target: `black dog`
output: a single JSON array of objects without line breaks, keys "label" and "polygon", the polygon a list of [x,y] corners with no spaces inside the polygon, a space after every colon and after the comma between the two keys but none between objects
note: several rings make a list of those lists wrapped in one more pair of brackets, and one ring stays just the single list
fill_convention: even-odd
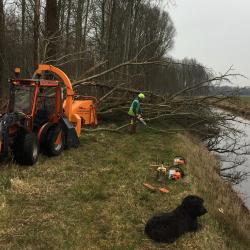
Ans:
[{"label": "black dog", "polygon": [[196,231],[198,228],[197,217],[204,215],[207,211],[203,204],[203,199],[197,196],[191,195],[185,197],[181,205],[179,206],[173,211],[169,213],[165,213],[152,217],[147,223],[145,227],[145,233],[152,239],[158,242],[172,243],[180,236],[186,232],[192,231]]}]

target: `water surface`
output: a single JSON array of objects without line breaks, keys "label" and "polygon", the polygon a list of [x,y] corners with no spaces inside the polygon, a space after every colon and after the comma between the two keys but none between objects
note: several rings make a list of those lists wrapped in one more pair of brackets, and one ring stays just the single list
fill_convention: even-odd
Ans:
[{"label": "water surface", "polygon": [[[250,173],[250,121],[239,117],[237,117],[236,120],[229,122],[230,127],[243,131],[235,137],[234,132],[229,133],[229,137],[236,138],[236,140],[227,138],[220,142],[220,146],[226,147],[232,145],[232,143],[236,143],[234,147],[239,149],[235,151],[237,151],[238,155],[231,152],[227,153],[219,154],[221,161],[222,168],[225,168],[233,166],[233,162],[240,162],[244,161],[244,163],[235,169],[224,171],[227,173],[231,173],[234,171],[239,171],[242,173]],[[248,209],[250,210],[250,177],[248,174],[242,182],[233,186],[235,190],[239,193]]]}]

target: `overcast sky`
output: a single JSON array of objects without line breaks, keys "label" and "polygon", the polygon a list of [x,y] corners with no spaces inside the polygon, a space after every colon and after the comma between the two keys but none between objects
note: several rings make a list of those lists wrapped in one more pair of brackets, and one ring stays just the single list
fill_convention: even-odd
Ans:
[{"label": "overcast sky", "polygon": [[[170,54],[174,57],[180,59],[186,57],[191,58],[195,58],[204,65],[214,69],[214,71],[223,73],[232,65],[240,73],[250,78],[250,0],[175,0],[177,6],[166,7],[170,14],[174,22],[177,32],[175,39],[175,46]],[[250,80],[240,78],[234,81],[238,86],[250,86]]]}]

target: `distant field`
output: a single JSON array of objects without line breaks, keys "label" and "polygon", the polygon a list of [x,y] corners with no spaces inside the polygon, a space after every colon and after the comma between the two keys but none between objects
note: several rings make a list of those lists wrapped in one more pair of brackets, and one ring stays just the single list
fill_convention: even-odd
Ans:
[{"label": "distant field", "polygon": [[231,100],[227,100],[217,103],[216,106],[223,109],[228,110],[237,115],[241,116],[245,118],[250,119],[250,96],[240,96],[239,98]]},{"label": "distant field", "polygon": [[250,104],[250,96],[241,96],[240,99],[241,102],[245,103]]},{"label": "distant field", "polygon": [[[204,250],[215,249],[248,249],[250,242],[248,229],[250,220],[249,214],[243,210],[239,199],[229,186],[217,176],[218,166],[213,156],[209,154],[205,148],[185,136],[177,135],[161,134],[141,128],[136,136],[131,136],[126,133],[120,134],[114,134],[103,132],[82,135],[80,148],[66,151],[59,157],[50,158],[41,157],[36,167],[22,168],[12,164],[1,166],[0,177],[0,249],[78,249],[125,250],[196,249]],[[197,194],[203,197],[209,212],[199,220],[203,227],[196,233],[187,233],[172,245],[157,244],[148,239],[144,234],[145,221],[154,214],[171,210],[177,206],[187,194]],[[183,155],[187,160],[188,164],[185,168],[186,177],[178,182],[168,182],[164,185],[155,182],[155,174],[149,167],[157,158],[171,164],[175,155]],[[143,187],[143,182],[148,182],[155,185],[166,186],[171,191],[167,194],[153,193]],[[223,214],[218,210],[223,209]]]}]

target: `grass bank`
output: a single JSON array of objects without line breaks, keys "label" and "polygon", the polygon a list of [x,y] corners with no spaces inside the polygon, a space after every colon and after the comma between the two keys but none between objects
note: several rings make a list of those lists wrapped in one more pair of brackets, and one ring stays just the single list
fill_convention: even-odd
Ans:
[{"label": "grass bank", "polygon": [[[28,168],[21,168],[12,164],[1,166],[0,181],[0,249],[144,249],[248,249],[250,242],[249,230],[250,226],[250,215],[241,207],[241,202],[230,186],[222,181],[217,174],[217,164],[214,158],[207,152],[205,148],[185,135],[166,135],[142,129],[134,136],[101,132],[93,134],[86,134],[82,136],[80,149],[65,151],[61,157],[52,158],[41,157],[38,164],[34,167]],[[147,219],[156,213],[171,210],[177,206],[187,194],[197,194],[203,197],[209,212],[199,220],[203,227],[199,232],[186,234],[172,245],[157,244],[148,239],[144,234],[144,226]],[[144,188],[142,183],[146,181],[155,184],[154,174],[148,166],[158,158],[171,163],[175,155],[183,155],[188,161],[185,171],[187,175],[182,181],[166,183],[167,188],[171,191],[167,194],[152,193]],[[223,213],[219,212],[219,208],[224,209]]]}]

